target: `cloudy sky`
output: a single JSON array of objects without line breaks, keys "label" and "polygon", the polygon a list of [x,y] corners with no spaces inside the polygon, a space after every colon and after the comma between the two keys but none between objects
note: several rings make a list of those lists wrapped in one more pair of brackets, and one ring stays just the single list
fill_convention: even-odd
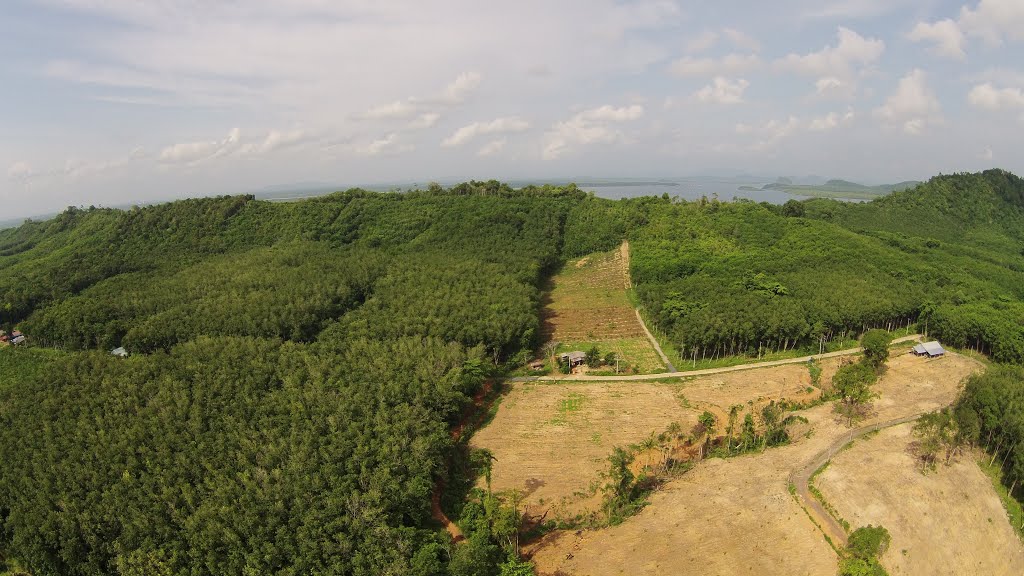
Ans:
[{"label": "cloudy sky", "polygon": [[661,0],[459,1],[359,0],[3,0],[0,21],[0,219],[51,212],[69,205],[113,205],[184,196],[250,191],[264,186],[306,182],[340,184],[492,178],[502,179],[755,173],[769,176],[814,174],[877,183],[997,166],[1024,173],[1020,148],[1024,111],[1024,0],[800,0],[692,2]]}]

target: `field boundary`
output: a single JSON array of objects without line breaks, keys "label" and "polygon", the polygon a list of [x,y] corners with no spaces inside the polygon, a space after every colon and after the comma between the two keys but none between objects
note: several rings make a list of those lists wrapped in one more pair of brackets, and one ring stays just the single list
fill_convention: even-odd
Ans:
[{"label": "field boundary", "polygon": [[[805,363],[811,360],[817,360],[855,355],[863,352],[863,348],[859,347],[845,350],[821,354],[764,362],[757,362],[727,367],[644,375],[600,376],[581,374],[563,374],[547,376],[512,377],[505,380],[515,382],[546,381],[637,381],[667,379],[718,374],[801,363]],[[914,334],[892,340],[892,344],[915,340],[922,338],[921,334]]]},{"label": "field boundary", "polygon": [[[638,322],[648,340],[664,364],[669,373],[677,373],[676,369],[663,350],[658,341],[653,335],[647,326],[639,310],[634,307],[634,311]],[[620,247],[623,261],[625,288],[628,290],[632,288],[632,283],[629,269],[630,265],[630,246],[628,240],[624,240]]]}]

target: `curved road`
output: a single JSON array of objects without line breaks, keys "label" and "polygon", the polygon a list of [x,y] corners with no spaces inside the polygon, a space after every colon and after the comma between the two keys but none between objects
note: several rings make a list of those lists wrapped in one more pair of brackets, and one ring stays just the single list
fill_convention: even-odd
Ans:
[{"label": "curved road", "polygon": [[789,482],[793,484],[805,508],[825,535],[830,538],[834,546],[841,548],[845,547],[847,543],[847,534],[845,530],[833,516],[827,512],[821,502],[812,496],[809,490],[809,481],[814,472],[832,458],[841,449],[863,435],[886,428],[914,421],[925,412],[921,412],[912,415],[864,426],[848,432],[844,434],[802,467],[793,471],[789,477]]},{"label": "curved road", "polygon": [[[597,376],[582,374],[562,374],[550,376],[535,376],[507,378],[506,381],[612,381],[616,382],[627,381],[638,381],[709,375],[792,364],[803,363],[813,359],[817,360],[859,354],[864,350],[859,347],[834,352],[773,361],[750,363],[727,367],[643,375]],[[892,340],[893,344],[923,338],[919,333]]]}]

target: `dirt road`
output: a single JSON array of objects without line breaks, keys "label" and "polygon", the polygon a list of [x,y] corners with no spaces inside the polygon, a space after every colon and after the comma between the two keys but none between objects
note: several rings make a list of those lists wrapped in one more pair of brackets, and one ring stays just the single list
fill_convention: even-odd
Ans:
[{"label": "dirt road", "polygon": [[[778,366],[790,364],[805,363],[811,360],[816,360],[860,354],[864,350],[859,347],[850,349],[828,353],[773,361],[749,363],[736,366],[646,375],[597,376],[582,374],[561,374],[550,376],[524,377],[509,378],[508,381],[520,382],[535,381],[606,381],[615,382],[664,379],[693,376],[702,376]],[[893,344],[920,339],[923,335],[913,334],[892,340]]]},{"label": "dirt road", "polygon": [[[569,574],[584,576],[620,576],[624,574],[759,574],[765,576],[835,576],[838,558],[822,536],[822,530],[810,519],[800,498],[794,498],[786,488],[796,469],[813,473],[823,459],[849,441],[852,433],[834,413],[832,404],[823,404],[800,412],[808,421],[805,428],[794,431],[791,444],[734,458],[705,460],[685,475],[670,482],[651,495],[648,506],[621,524],[599,530],[555,531],[526,548],[540,575]],[[552,392],[588,394],[591,388],[604,390],[607,385],[589,386],[581,382],[573,386],[517,384],[512,390],[536,391],[509,398],[491,425],[490,441],[507,443],[506,460],[515,452],[521,461],[550,460],[550,466],[530,474],[533,484],[548,490],[568,474],[566,463],[591,460],[592,477],[605,467],[589,453],[577,455],[594,431],[604,422],[603,407],[584,400],[579,411],[554,430],[546,424],[560,405]],[[961,380],[983,367],[969,358],[952,353],[937,362],[902,353],[891,356],[887,370],[874,387],[878,394],[867,430],[949,405],[956,398]],[[777,389],[800,385],[794,374],[766,374],[759,370],[680,382],[678,390],[693,407],[689,410],[677,409],[678,416],[668,415],[685,426],[704,401],[727,405]],[[921,551],[934,546],[935,541],[960,542],[968,530],[976,542],[983,542],[989,522],[1002,521],[991,511],[958,529],[931,536],[906,532],[891,546],[903,561],[902,550]],[[821,490],[833,489],[829,502],[857,527],[871,522],[899,526],[890,516],[899,512],[900,485],[891,486],[892,495],[885,518],[856,515],[879,512],[861,497],[856,506],[844,504],[833,484],[827,487],[822,479]],[[934,563],[897,573],[915,576],[929,574],[987,574],[993,571],[926,569]],[[670,402],[651,393],[643,405],[630,405],[630,411],[646,416]],[[525,444],[519,430],[552,437],[543,446],[537,441],[523,449],[515,448],[512,443]],[[509,488],[523,487],[525,479],[508,477],[506,469],[496,468],[494,482],[505,482]],[[932,488],[915,493],[923,502],[953,497]],[[516,426],[507,426],[510,412],[519,413],[524,421]],[[628,387],[618,399],[620,406],[635,399]],[[921,477],[913,462],[901,462],[913,478]],[[793,366],[770,369],[795,372],[806,377],[806,371]],[[894,474],[878,478],[868,473],[873,482],[889,483]],[[922,516],[921,529],[927,533],[929,516]],[[641,432],[659,429],[637,422]],[[845,451],[833,457],[833,464],[851,452]],[[638,389],[663,387],[654,381]],[[955,484],[963,477],[945,472]],[[598,409],[587,419],[588,405]],[[777,384],[765,386],[767,380],[778,380]],[[901,456],[905,443],[895,448]],[[975,485],[984,487],[983,475]],[[844,541],[829,535],[839,546]],[[1003,530],[1012,537],[1012,526]],[[865,469],[863,457],[857,465]]]},{"label": "dirt road", "polygon": [[[659,343],[648,328],[639,311],[635,310],[637,320],[650,343],[659,356],[666,367],[669,373],[675,373],[677,370],[662,349]],[[632,284],[629,271],[630,257],[630,249],[628,240],[624,240],[620,248],[624,266],[624,279],[626,290],[632,288]]]},{"label": "dirt road", "polygon": [[810,494],[809,487],[809,481],[814,472],[828,461],[844,447],[858,438],[872,432],[906,423],[917,419],[923,413],[918,413],[869,425],[851,431],[836,440],[801,468],[794,470],[789,477],[789,482],[794,485],[802,503],[826,537],[830,538],[835,546],[841,548],[846,546],[847,540],[847,535],[845,530],[833,516],[827,512],[819,501]]}]

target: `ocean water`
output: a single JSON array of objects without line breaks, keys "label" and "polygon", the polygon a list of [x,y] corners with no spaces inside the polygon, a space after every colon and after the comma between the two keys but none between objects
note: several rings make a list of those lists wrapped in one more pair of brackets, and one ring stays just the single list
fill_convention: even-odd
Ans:
[{"label": "ocean water", "polygon": [[582,183],[578,184],[581,189],[593,192],[595,196],[611,199],[631,198],[645,196],[662,196],[665,192],[671,197],[677,197],[681,199],[691,201],[706,197],[710,200],[716,195],[720,201],[730,201],[741,198],[759,202],[767,202],[775,204],[782,204],[791,199],[806,199],[806,197],[790,194],[776,190],[759,190],[751,191],[739,190],[740,185],[760,188],[765,182],[748,182],[704,180],[675,180],[673,181],[639,182],[624,185],[618,182],[598,183]]}]

